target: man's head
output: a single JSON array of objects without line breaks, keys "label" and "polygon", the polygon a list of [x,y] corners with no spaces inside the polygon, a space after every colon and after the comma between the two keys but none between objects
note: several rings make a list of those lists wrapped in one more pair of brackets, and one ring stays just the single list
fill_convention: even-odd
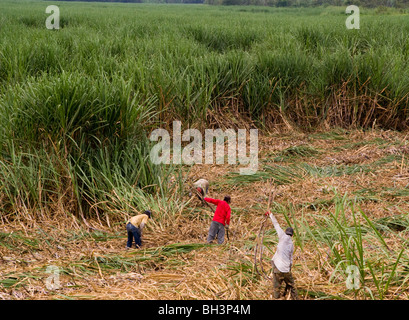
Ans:
[{"label": "man's head", "polygon": [[229,205],[231,201],[231,197],[228,195],[224,197],[224,201],[228,203]]},{"label": "man's head", "polygon": [[150,210],[147,210],[143,213],[146,214],[150,219],[152,214]]},{"label": "man's head", "polygon": [[292,237],[294,232],[293,229],[294,228],[288,227],[285,231],[286,234]]}]

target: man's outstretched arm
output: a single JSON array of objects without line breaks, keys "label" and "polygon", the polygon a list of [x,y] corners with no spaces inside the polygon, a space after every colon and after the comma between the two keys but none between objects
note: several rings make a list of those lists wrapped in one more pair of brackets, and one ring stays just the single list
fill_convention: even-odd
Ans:
[{"label": "man's outstretched arm", "polygon": [[209,198],[205,197],[207,198],[204,198],[205,201],[211,203],[215,205],[218,205],[219,204],[221,200]]}]

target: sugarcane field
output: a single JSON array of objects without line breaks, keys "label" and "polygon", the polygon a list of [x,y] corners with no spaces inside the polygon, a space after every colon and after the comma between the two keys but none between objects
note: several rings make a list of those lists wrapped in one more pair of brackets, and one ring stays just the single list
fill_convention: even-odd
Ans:
[{"label": "sugarcane field", "polygon": [[[172,300],[256,301],[295,300],[408,300],[409,281],[409,213],[409,1],[265,0],[172,0],[84,1],[0,0],[0,300]],[[154,310],[159,315],[194,316],[195,309],[167,303]],[[250,314],[250,305],[219,306],[218,312]]]}]

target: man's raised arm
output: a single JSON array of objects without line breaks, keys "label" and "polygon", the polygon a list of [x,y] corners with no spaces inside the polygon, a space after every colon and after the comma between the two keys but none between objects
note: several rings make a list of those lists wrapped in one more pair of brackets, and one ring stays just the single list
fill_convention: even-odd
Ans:
[{"label": "man's raised arm", "polygon": [[277,220],[274,215],[270,212],[266,212],[266,216],[267,214],[270,218],[279,237],[280,237],[286,233],[281,229],[281,228]]}]

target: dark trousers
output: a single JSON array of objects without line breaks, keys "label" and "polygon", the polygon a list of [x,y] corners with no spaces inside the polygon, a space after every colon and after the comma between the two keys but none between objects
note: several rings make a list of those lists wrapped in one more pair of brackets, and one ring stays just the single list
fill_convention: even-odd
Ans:
[{"label": "dark trousers", "polygon": [[131,249],[132,245],[133,239],[135,240],[136,248],[141,247],[141,234],[140,229],[136,227],[132,224],[129,222],[128,224],[127,222],[126,228],[128,236],[127,247]]},{"label": "dark trousers", "polygon": [[221,223],[214,221],[212,221],[210,226],[208,235],[207,240],[208,243],[210,243],[217,237],[218,244],[222,244],[224,242],[225,230],[225,226]]},{"label": "dark trousers", "polygon": [[283,296],[286,296],[288,290],[290,290],[291,294],[291,298],[294,300],[298,300],[298,295],[295,286],[295,282],[291,272],[288,272],[284,273],[278,270],[273,261],[272,260],[273,276],[273,277],[274,298],[279,299],[281,295],[280,293],[280,289],[281,285],[284,281],[285,287]]}]

